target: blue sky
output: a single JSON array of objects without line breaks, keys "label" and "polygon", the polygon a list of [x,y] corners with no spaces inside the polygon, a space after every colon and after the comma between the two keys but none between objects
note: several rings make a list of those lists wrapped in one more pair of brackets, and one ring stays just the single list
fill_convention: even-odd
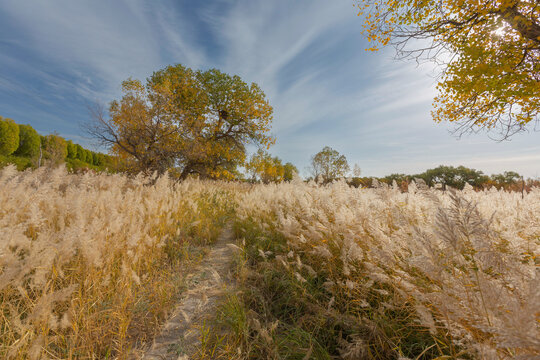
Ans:
[{"label": "blue sky", "polygon": [[436,93],[434,73],[427,67],[416,67],[414,63],[394,61],[392,49],[374,53],[363,51],[368,46],[361,34],[361,23],[351,0],[174,0],[151,1],[135,0],[98,1],[94,0],[1,0],[0,5],[0,115],[31,125],[43,134],[55,132],[89,147],[92,143],[80,128],[80,124],[90,120],[87,105],[97,102],[105,104],[120,95],[120,82],[129,77],[143,79],[169,64],[181,63],[190,67],[205,69],[214,67],[231,74],[238,74],[247,82],[257,82],[265,92],[274,108],[273,133],[278,140],[271,152],[304,170],[313,154],[328,145],[345,154],[350,164],[358,163],[364,176],[381,176],[393,173],[415,173],[442,164],[477,168],[489,174],[512,169],[530,177],[540,177],[540,132],[532,132],[516,135],[511,141],[495,142],[484,133],[457,139],[450,134],[451,124],[434,124],[430,116],[431,102]]}]

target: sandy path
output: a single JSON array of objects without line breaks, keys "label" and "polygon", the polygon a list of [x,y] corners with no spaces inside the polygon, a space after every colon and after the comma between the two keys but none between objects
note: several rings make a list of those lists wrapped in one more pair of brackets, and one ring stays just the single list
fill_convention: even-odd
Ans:
[{"label": "sandy path", "polygon": [[215,312],[216,306],[232,283],[230,275],[230,268],[233,252],[226,244],[233,243],[233,233],[231,227],[226,226],[214,246],[203,261],[187,278],[188,289],[174,310],[169,320],[164,324],[160,333],[155,339],[150,349],[140,358],[147,360],[189,359],[189,355],[195,353],[200,344],[199,338],[200,334],[200,329],[205,319],[211,317]]}]

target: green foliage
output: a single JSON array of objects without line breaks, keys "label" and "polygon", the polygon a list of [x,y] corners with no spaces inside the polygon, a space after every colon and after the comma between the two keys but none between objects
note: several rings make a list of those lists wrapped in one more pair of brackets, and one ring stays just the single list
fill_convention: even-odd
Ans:
[{"label": "green foliage", "polygon": [[7,156],[3,155],[0,154],[0,168],[2,168],[10,164],[12,164],[16,166],[18,171],[22,171],[31,168],[33,168],[35,165],[31,159],[27,157],[22,157],[11,155]]},{"label": "green foliage", "polygon": [[99,166],[103,165],[105,161],[105,157],[104,155],[100,153],[96,153],[96,155],[94,159],[94,165]]},{"label": "green foliage", "polygon": [[78,153],[77,145],[73,143],[74,142],[70,140],[68,141],[67,142],[67,149],[68,153],[67,158],[72,159],[76,159],[77,157],[77,151]]},{"label": "green foliage", "polygon": [[83,161],[77,158],[69,158],[69,157],[65,159],[67,169],[72,172],[91,170],[98,172],[100,171],[115,172],[116,167],[114,165],[113,157],[101,153],[97,153],[89,151],[88,153],[91,154],[91,162],[87,161]]},{"label": "green foliage", "polygon": [[294,176],[299,174],[298,170],[296,167],[296,166],[289,162],[287,162],[283,167],[284,172],[283,179],[285,181],[289,181],[293,180]]},{"label": "green foliage", "polygon": [[76,159],[84,163],[91,165],[98,165],[99,162],[97,154],[89,150],[85,149],[79,144],[74,144],[71,140],[67,142],[67,147],[68,153],[67,158],[72,159]]},{"label": "green foliage", "polygon": [[34,157],[38,155],[40,150],[41,142],[40,135],[29,125],[25,125],[19,124],[19,146],[13,154],[17,156],[30,157]]},{"label": "green foliage", "polygon": [[93,153],[89,150],[84,151],[86,152],[85,158],[87,163],[89,164],[93,164]]},{"label": "green foliage", "polygon": [[489,176],[484,175],[482,171],[472,169],[462,166],[455,167],[442,165],[432,169],[429,169],[422,173],[413,175],[401,174],[393,174],[377,179],[380,181],[389,185],[391,185],[395,182],[402,187],[403,191],[407,188],[407,184],[416,179],[421,179],[429,186],[433,186],[439,184],[446,188],[447,186],[458,189],[463,189],[466,183],[478,189],[482,188],[488,184],[490,179]]},{"label": "green foliage", "polygon": [[91,151],[90,152],[90,156],[92,160],[93,161],[88,161],[89,164],[96,165],[96,158],[97,154],[95,152]]},{"label": "green foliage", "polygon": [[[229,347],[235,351],[238,346],[242,349],[243,359],[332,359],[331,353],[336,354],[337,342],[341,328],[317,307],[318,300],[327,299],[327,293],[318,279],[309,279],[309,284],[307,289],[293,276],[281,268],[281,264],[273,261],[273,254],[283,254],[288,251],[285,239],[277,233],[266,233],[250,221],[236,224],[244,229],[241,236],[246,239],[239,268],[240,290],[221,307],[219,321],[225,325],[225,329],[231,331],[232,336],[227,340],[237,344]],[[270,254],[270,260],[261,259],[261,251]],[[252,274],[247,277],[242,274]]]},{"label": "green foliage", "polygon": [[81,161],[85,162],[86,160],[86,153],[82,146],[78,144],[76,144],[76,154],[77,152],[76,158],[80,160]]},{"label": "green foliage", "polygon": [[521,180],[521,176],[516,172],[512,171],[506,171],[502,174],[496,174],[492,175],[491,179],[499,185],[506,186],[514,184]]},{"label": "green foliage", "polygon": [[[522,179],[521,175],[513,171],[506,171],[501,174],[495,174],[491,176],[487,176],[481,171],[461,166],[455,167],[442,165],[432,169],[429,169],[422,173],[413,175],[401,174],[393,174],[376,179],[391,186],[395,181],[402,191],[406,191],[409,183],[415,179],[421,179],[429,186],[441,185],[445,190],[447,186],[458,189],[463,189],[466,183],[478,190],[493,187],[519,191],[523,188],[527,188],[522,183]],[[357,187],[360,186],[367,187],[371,187],[372,178],[354,178],[348,181],[349,185]],[[535,183],[530,178],[528,183]]]},{"label": "green foliage", "polygon": [[[67,141],[63,138],[57,135],[50,135],[44,136],[40,135],[29,125],[19,125],[9,119],[3,120],[0,116],[0,134],[5,135],[5,138],[0,136],[0,145],[8,142],[11,150],[14,146],[11,140],[15,139],[14,134],[17,134],[18,147],[10,156],[0,152],[0,168],[10,164],[15,164],[20,171],[32,167],[36,167],[40,165],[58,165],[66,161],[67,168],[71,171],[76,171],[82,169],[90,169],[99,171],[116,169],[115,160],[110,156],[84,149],[80,144],[74,144],[72,140]],[[6,138],[10,141],[2,142]],[[36,159],[40,155],[40,162]]]},{"label": "green foliage", "polygon": [[373,178],[365,177],[353,177],[346,182],[351,186],[358,188],[368,188],[372,186]]},{"label": "green foliage", "polygon": [[482,186],[482,184],[486,183],[489,178],[480,171],[460,166],[456,168],[452,166],[442,166],[442,165],[436,168],[426,170],[424,173],[414,176],[422,179],[430,186],[437,184],[443,184],[443,186],[448,186],[462,190],[466,183],[478,188]]},{"label": "green foliage", "polygon": [[319,152],[312,157],[311,164],[311,170],[314,178],[322,178],[323,183],[326,183],[341,177],[344,177],[349,170],[349,166],[345,156],[328,146],[326,146]]},{"label": "green foliage", "polygon": [[404,174],[393,174],[386,176],[384,178],[378,179],[390,185],[395,181],[399,184],[399,183],[406,182],[410,182],[411,178],[411,176]]},{"label": "green foliage", "polygon": [[51,165],[58,165],[65,161],[68,153],[67,148],[67,143],[65,139],[55,134],[51,134],[43,137],[41,137],[43,153],[43,158]]},{"label": "green foliage", "polygon": [[[273,110],[261,89],[255,84],[248,85],[238,75],[231,76],[216,69],[194,71],[181,65],[175,65],[154,73],[149,84],[152,89],[151,100],[154,96],[165,97],[175,104],[174,108],[165,110],[176,115],[180,113],[189,116],[182,129],[192,135],[199,150],[197,154],[183,151],[188,158],[183,170],[183,178],[192,172],[211,177],[231,177],[226,165],[245,163],[245,146],[248,142],[268,146],[274,142],[273,138],[265,134],[269,131]],[[165,85],[167,92],[162,91]],[[171,92],[175,95],[170,99]]]},{"label": "green foliage", "polygon": [[92,170],[96,171],[97,172],[104,171],[108,170],[106,168],[102,166],[98,166],[84,162],[78,159],[73,159],[67,158],[65,162],[68,171],[73,172]]},{"label": "green foliage", "polygon": [[13,120],[5,118],[0,117],[0,155],[11,155],[16,151],[19,146],[19,128],[17,124]]}]

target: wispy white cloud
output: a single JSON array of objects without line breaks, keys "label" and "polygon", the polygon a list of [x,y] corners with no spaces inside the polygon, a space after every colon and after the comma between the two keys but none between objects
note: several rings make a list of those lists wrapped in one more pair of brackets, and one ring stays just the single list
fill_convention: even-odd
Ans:
[{"label": "wispy white cloud", "polygon": [[41,119],[37,128],[55,130],[74,138],[82,133],[72,123],[87,119],[86,103],[96,101],[105,103],[119,96],[121,81],[129,77],[143,79],[168,64],[181,63],[194,68],[216,67],[262,86],[275,110],[274,131],[278,141],[273,151],[286,161],[292,161],[302,168],[306,167],[311,155],[326,145],[333,146],[362,167],[365,175],[382,175],[394,172],[417,172],[443,163],[471,165],[489,172],[513,168],[531,176],[540,171],[536,145],[539,134],[519,135],[513,142],[495,143],[482,136],[466,138],[459,141],[448,134],[449,124],[434,124],[429,116],[436,81],[432,67],[394,61],[390,49],[375,54],[363,52],[367,45],[360,35],[361,25],[350,0],[254,0],[172,1],[121,0],[108,2],[57,0],[5,0],[0,3],[0,94],[9,94],[10,102],[0,103],[5,112]]},{"label": "wispy white cloud", "polygon": [[[169,63],[170,59],[162,58],[163,48],[169,49],[178,61],[184,61],[198,67],[203,61],[199,51],[184,40],[182,34],[188,32],[180,26],[182,20],[178,14],[174,14],[162,4],[150,7],[146,1],[117,1],[113,2],[75,1],[60,0],[48,1],[29,0],[24,2],[7,0],[0,5],[1,11],[15,23],[22,24],[16,30],[21,40],[19,44],[27,51],[31,51],[49,64],[57,64],[63,72],[72,76],[72,82],[67,86],[92,100],[104,98],[110,99],[113,95],[117,95],[120,82],[128,77],[145,78],[159,66]],[[33,64],[40,63],[34,59]]]}]

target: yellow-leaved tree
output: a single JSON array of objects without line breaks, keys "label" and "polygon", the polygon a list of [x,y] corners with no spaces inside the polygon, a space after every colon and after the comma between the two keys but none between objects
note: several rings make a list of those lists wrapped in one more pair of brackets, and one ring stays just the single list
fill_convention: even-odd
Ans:
[{"label": "yellow-leaved tree", "polygon": [[109,114],[96,108],[93,113],[95,121],[88,129],[89,133],[98,139],[125,160],[133,171],[156,172],[161,173],[171,169],[176,170],[181,179],[193,174],[211,178],[234,178],[237,173],[237,166],[245,164],[247,143],[268,147],[275,141],[269,134],[273,110],[259,86],[254,83],[248,85],[239,76],[231,76],[218,70],[196,71],[179,64],[156,72],[148,79],[145,87],[140,81],[129,79],[123,83],[124,96],[118,101],[110,103]]},{"label": "yellow-leaved tree", "polygon": [[278,183],[284,181],[285,169],[281,160],[277,157],[273,157],[267,152],[261,149],[252,155],[249,161],[246,165],[246,168],[251,175],[253,181],[261,181],[266,184],[272,182]]},{"label": "yellow-leaved tree", "polygon": [[498,129],[504,139],[538,121],[540,110],[540,3],[536,0],[357,0],[357,5],[364,20],[364,33],[374,46],[366,50],[378,50],[381,46],[394,45],[400,57],[433,60],[444,66],[438,86],[439,93],[434,102],[433,118],[436,122],[445,121],[455,122],[458,134],[471,131]]}]

